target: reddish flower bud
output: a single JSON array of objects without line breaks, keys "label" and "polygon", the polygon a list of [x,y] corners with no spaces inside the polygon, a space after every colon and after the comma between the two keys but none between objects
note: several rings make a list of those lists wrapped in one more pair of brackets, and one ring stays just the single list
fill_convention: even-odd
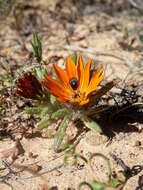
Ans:
[{"label": "reddish flower bud", "polygon": [[19,79],[16,85],[16,93],[25,98],[32,99],[38,99],[40,95],[41,97],[42,93],[42,88],[40,83],[34,75],[30,72],[26,73],[25,73],[22,78]]}]

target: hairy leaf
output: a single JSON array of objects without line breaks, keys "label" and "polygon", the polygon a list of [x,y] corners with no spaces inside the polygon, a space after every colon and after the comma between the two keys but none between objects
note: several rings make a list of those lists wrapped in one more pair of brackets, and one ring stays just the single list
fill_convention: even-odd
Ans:
[{"label": "hairy leaf", "polygon": [[45,128],[49,126],[47,125],[50,125],[53,121],[51,119],[47,118],[43,118],[40,122],[36,124],[36,129],[37,127],[40,131],[41,130]]}]

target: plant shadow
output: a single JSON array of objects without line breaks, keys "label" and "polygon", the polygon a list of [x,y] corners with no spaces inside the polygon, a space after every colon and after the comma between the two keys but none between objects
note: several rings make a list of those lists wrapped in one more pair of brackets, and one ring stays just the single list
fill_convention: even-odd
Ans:
[{"label": "plant shadow", "polygon": [[135,132],[139,132],[139,129],[137,128],[137,124],[143,124],[143,111],[140,107],[136,106],[126,106],[124,105],[120,107],[115,106],[110,108],[106,111],[93,118],[93,119],[97,121],[101,127],[104,133],[110,138],[114,137],[116,133],[122,132],[126,133]]}]

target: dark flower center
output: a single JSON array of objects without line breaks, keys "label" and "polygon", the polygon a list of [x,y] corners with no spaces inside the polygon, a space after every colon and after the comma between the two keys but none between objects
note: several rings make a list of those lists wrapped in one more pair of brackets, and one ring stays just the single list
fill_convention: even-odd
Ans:
[{"label": "dark flower center", "polygon": [[73,90],[76,90],[78,86],[78,80],[75,78],[73,78],[69,80],[69,82]]}]

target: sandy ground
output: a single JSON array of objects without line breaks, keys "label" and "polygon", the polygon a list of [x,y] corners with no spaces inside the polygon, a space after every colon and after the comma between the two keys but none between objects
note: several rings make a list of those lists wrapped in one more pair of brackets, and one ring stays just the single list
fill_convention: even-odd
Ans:
[{"label": "sandy ground", "polygon": [[[17,70],[21,72],[27,68],[30,68],[32,62],[34,65],[34,60],[30,58],[32,48],[30,42],[32,39],[32,30],[35,29],[41,37],[43,48],[43,56],[45,60],[49,61],[51,65],[56,62],[60,65],[63,65],[65,58],[73,52],[80,52],[84,55],[92,58],[95,62],[100,63],[106,68],[105,73],[108,80],[119,78],[122,82],[129,72],[134,75],[129,75],[129,80],[135,82],[143,81],[141,72],[143,63],[143,55],[142,51],[143,45],[139,39],[139,35],[142,31],[142,27],[143,17],[136,9],[132,8],[128,4],[123,1],[113,2],[115,1],[105,1],[105,4],[98,1],[93,4],[88,1],[81,1],[74,3],[71,1],[62,1],[42,0],[37,2],[33,0],[29,2],[25,1],[25,7],[20,18],[19,31],[15,30],[14,19],[10,16],[2,19],[0,23],[0,55],[2,55],[0,62],[4,64],[9,69],[11,69],[15,78],[18,76]],[[133,190],[142,189],[139,185],[139,179],[143,174],[142,168],[143,164],[143,132],[128,129],[126,133],[122,128],[134,126],[141,129],[143,125],[139,121],[126,126],[120,125],[120,132],[115,132],[115,136],[110,141],[106,136],[97,134],[92,131],[87,132],[76,147],[76,151],[88,158],[91,153],[104,153],[110,160],[113,171],[117,173],[122,169],[113,159],[111,154],[114,154],[123,160],[127,166],[131,168],[135,166],[140,166],[138,172],[127,180],[124,190]],[[89,168],[81,161],[78,163],[83,167],[71,166],[62,166],[37,178],[34,174],[26,170],[20,173],[21,178],[17,180],[12,176],[7,182],[11,184],[14,190],[20,189],[31,190],[57,190],[73,190],[77,188],[78,184],[82,181],[91,182],[93,178]],[[24,153],[19,155],[13,163],[25,166],[34,163],[42,168],[39,173],[44,172],[59,166],[63,163],[63,152],[58,154],[53,151],[53,139],[39,137],[34,136],[33,138],[22,138],[20,141],[24,149]],[[7,96],[8,110],[4,120],[4,125],[1,125],[2,130],[6,128],[16,129],[20,127],[34,126],[35,120],[27,116],[21,116],[23,109],[18,100],[13,97]],[[16,130],[13,138],[6,136],[5,132],[1,133],[0,146],[0,151],[6,150],[13,146],[15,138],[19,137]],[[100,180],[106,179],[107,170],[100,159],[95,164],[95,169]],[[7,190],[11,188],[6,184],[0,183],[0,190]],[[34,178],[26,179],[23,177],[35,176]],[[1,76],[5,71],[1,68],[0,72]],[[115,129],[118,123],[113,124]],[[0,171],[0,176],[3,175],[3,171]],[[107,131],[110,126],[106,125]],[[140,142],[138,146],[137,140]]]}]

